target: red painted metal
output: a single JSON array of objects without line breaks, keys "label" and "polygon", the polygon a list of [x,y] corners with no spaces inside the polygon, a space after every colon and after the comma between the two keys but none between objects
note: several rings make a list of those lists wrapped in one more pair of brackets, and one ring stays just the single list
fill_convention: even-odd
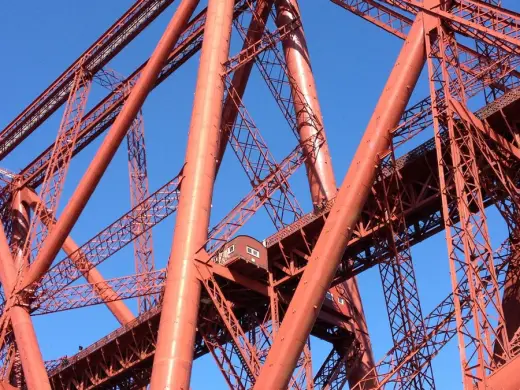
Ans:
[{"label": "red painted metal", "polygon": [[[452,59],[458,55],[454,36],[441,25],[440,19],[428,17],[428,27],[425,33],[427,42],[428,62],[432,100],[440,102],[433,107],[436,144],[441,190],[454,184],[455,194],[441,191],[446,230],[446,236],[454,297],[464,387],[469,388],[481,383],[485,385],[487,376],[496,369],[496,363],[493,358],[493,342],[499,342],[503,355],[498,360],[506,361],[510,358],[508,342],[498,288],[498,282],[493,261],[489,232],[483,208],[483,202],[474,145],[470,137],[456,129],[455,121],[459,118],[463,120],[462,108],[466,103],[466,95],[459,78],[454,79],[459,82],[458,87],[453,87],[454,81],[449,74],[453,71]],[[460,303],[468,298],[468,294],[470,300],[476,303],[471,308],[471,327],[463,326],[462,321],[464,313]],[[458,226],[453,220],[453,207],[461,220]],[[441,110],[445,112],[447,119],[440,121]],[[461,288],[460,284],[467,280],[467,288]],[[429,6],[437,5],[432,1]],[[498,324],[492,323],[498,319]]]},{"label": "red painted metal", "polygon": [[66,101],[73,84],[73,79],[82,66],[91,74],[95,74],[112,58],[128,44],[160,14],[174,0],[139,0],[119,19],[88,49],[36,99],[15,119],[0,133],[0,159],[2,159],[17,145],[31,133],[48,117]]},{"label": "red painted metal", "polygon": [[[449,2],[406,0],[331,0],[336,4],[404,40],[405,44],[338,196],[336,190],[314,78],[297,0],[210,0],[209,7],[186,23],[197,2],[182,1],[170,26],[170,43],[126,79],[104,66],[172,2],[168,0],[140,0],[0,134],[0,159],[10,152],[67,101],[56,141],[18,174],[0,168],[0,213],[4,230],[0,237],[0,365],[0,385],[9,388],[48,388],[45,369],[53,388],[145,388],[153,377],[152,388],[188,388],[192,360],[211,352],[229,388],[341,389],[348,381],[350,389],[435,388],[431,363],[448,342],[458,336],[465,389],[496,388],[515,389],[520,352],[518,259],[520,211],[520,136],[518,132],[520,100],[520,15],[502,7],[500,0],[460,0]],[[141,106],[147,94],[200,50],[203,46],[185,164],[179,175],[149,195]],[[43,362],[30,316],[105,304],[123,326],[72,357]],[[70,237],[70,231],[125,134],[128,146],[132,209],[79,247]],[[410,248],[444,229],[446,234],[453,292],[423,318]],[[275,159],[244,101],[255,64],[299,144],[282,160]],[[355,275],[379,265],[394,347],[375,365]],[[213,229],[208,230],[213,184],[228,142],[253,188]],[[60,217],[55,217],[70,160],[112,125],[106,141]],[[151,229],[179,209],[169,268],[153,269]],[[105,280],[95,267],[131,243],[135,246],[136,273]],[[266,239],[233,237],[260,208],[265,208],[277,231]],[[305,163],[315,211],[304,215],[288,180]],[[495,205],[510,232],[507,240],[494,251],[484,209]],[[430,95],[405,109],[427,52]],[[310,334],[333,347],[318,372],[313,376]],[[89,86],[94,82],[108,89],[108,95],[84,115]],[[432,128],[436,137],[396,159],[411,139]],[[230,21],[243,41],[241,50],[228,57]],[[474,96],[486,101],[487,106],[473,114],[467,107]],[[140,317],[136,318],[122,301],[138,299]],[[67,257],[50,267],[60,248]],[[230,247],[244,244],[233,254]],[[83,276],[88,283],[73,283]]]},{"label": "red painted metal", "polygon": [[[297,122],[299,137],[303,141],[312,137],[316,138],[315,143],[306,150],[311,157],[306,164],[312,199],[316,208],[336,195],[337,190],[329,151],[323,126],[323,121],[317,95],[314,78],[310,66],[310,58],[302,27],[298,27],[282,41],[290,80],[292,84],[297,84],[297,88],[292,88],[294,103],[294,109],[297,114]],[[285,25],[290,21],[300,18],[297,0],[282,0],[276,2],[277,18],[277,25]],[[308,111],[303,108],[308,106]],[[318,124],[312,123],[317,120]]]},{"label": "red painted metal", "polygon": [[[226,149],[231,127],[237,119],[238,115],[238,108],[232,99],[234,95],[229,92],[236,94],[239,99],[243,98],[254,63],[252,59],[242,64],[239,68],[234,71],[231,83],[233,90],[229,91],[224,102],[221,123],[222,134],[219,140],[219,151],[217,165],[217,170],[220,166]],[[257,16],[252,18],[251,22],[244,40],[243,49],[247,48],[252,44],[260,40],[264,32],[267,19],[274,0],[267,1],[259,1],[257,7],[254,11]],[[232,60],[231,65],[227,65],[228,69],[235,67]]]},{"label": "red painted metal", "polygon": [[[22,259],[13,259],[9,249],[4,230],[0,223],[0,279],[7,299],[7,303],[4,307],[2,317],[9,315],[11,327],[15,337],[18,352],[19,352],[25,380],[29,388],[34,389],[38,388],[47,389],[51,388],[47,376],[42,356],[39,347],[35,331],[29,313],[27,301],[15,291],[17,279],[20,279],[18,274],[19,270],[23,272],[24,267],[17,269],[15,265],[24,266]],[[5,333],[7,329],[6,319],[2,318],[1,343],[4,344]],[[21,257],[21,251],[18,251],[17,257]]]},{"label": "red painted metal", "polygon": [[[127,306],[122,301],[111,299],[115,294],[114,290],[107,284],[99,271],[87,260],[85,255],[71,237],[67,237],[63,244],[63,250],[72,260],[76,268],[82,273],[84,278],[93,286],[94,293],[104,302],[112,313],[121,324],[127,323],[134,319],[135,317]],[[47,228],[56,223],[55,219],[51,210],[48,210],[42,206],[42,200],[33,192],[25,188],[22,192],[24,201],[31,206],[36,215]]]},{"label": "red painted metal", "polygon": [[[135,270],[137,274],[153,272],[155,268],[154,262],[152,232],[147,226],[150,226],[152,222],[152,216],[147,213],[143,213],[139,208],[147,204],[141,205],[149,196],[148,179],[144,133],[144,121],[142,113],[139,113],[131,126],[127,135],[128,158],[130,185],[130,193],[131,207],[136,217],[132,227],[135,230],[134,234],[138,237],[133,241],[134,247],[134,252]],[[138,302],[139,313],[145,312],[153,307],[158,301],[158,295],[154,296],[149,296],[139,297]]]},{"label": "red painted metal", "polygon": [[[413,22],[414,21],[407,16],[409,12],[413,15],[417,14],[418,9],[411,7],[403,1],[398,1],[386,0],[379,2],[375,2],[364,0],[330,0],[334,3],[402,39],[405,39]],[[463,75],[474,76],[478,74],[490,72],[488,59],[479,54],[479,52],[459,42],[458,47],[460,51],[464,56],[460,58],[459,67]],[[493,69],[492,87],[505,92],[519,85],[520,81],[520,74],[515,68],[514,64],[508,62],[506,58],[502,57],[502,61],[506,60],[506,66]],[[503,78],[498,73],[505,71],[511,76]],[[481,78],[478,82],[480,83],[485,80]]]},{"label": "red painted metal", "polygon": [[167,58],[169,53],[173,48],[189,18],[193,12],[197,3],[190,2],[186,0],[179,7],[152,56],[146,65],[141,76],[132,89],[128,98],[109,132],[64,210],[62,216],[58,219],[53,231],[43,245],[36,258],[24,278],[23,284],[28,285],[40,279],[48,269],[85,206],[88,200],[94,191],[105,170],[112,159],[118,147],[135,118]]},{"label": "red painted metal", "polygon": [[30,226],[30,219],[29,210],[26,204],[23,203],[22,191],[18,191],[12,195],[11,209],[13,221],[12,230],[11,250],[16,263],[16,269],[20,269],[29,265],[28,259],[29,258],[23,255],[23,250]]},{"label": "red painted metal", "polygon": [[[129,95],[129,90],[141,76],[146,63],[144,63],[119,84],[114,86],[114,90],[110,93],[82,118],[81,129],[73,154],[77,154],[94,140],[113,124]],[[197,52],[200,48],[206,15],[205,11],[201,11],[186,27],[180,37],[174,50],[169,54],[167,62],[162,68],[154,87],[163,81]],[[52,144],[18,174],[22,177],[22,184],[35,188],[40,185],[43,180],[43,176],[48,165],[53,148]]]},{"label": "red painted metal", "polygon": [[[428,153],[431,154],[432,148],[423,146],[416,151],[412,151],[409,156],[405,156],[397,162],[397,166],[403,169],[402,174],[404,175],[403,180],[407,183],[412,184],[402,193],[406,195],[405,204],[410,205],[415,208],[416,211],[423,207],[431,208],[432,204],[430,199],[438,199],[438,189],[435,185],[435,179],[432,172],[428,171],[427,167],[431,165],[432,160],[428,157]],[[410,223],[409,230],[411,227],[411,237],[418,237],[418,235],[422,235],[424,240],[428,235],[440,230],[436,225],[441,221],[435,216],[435,211],[434,214],[430,216],[425,216],[425,220],[423,222],[413,221],[408,221]],[[438,312],[434,311],[427,319],[427,329],[435,329],[436,323],[431,321],[441,321],[443,313],[450,313],[449,304],[450,301],[446,301],[447,303],[440,306]],[[441,332],[435,339],[435,344],[436,349],[432,353],[434,357],[438,347],[440,348],[454,335],[454,329],[449,327],[445,331]],[[361,225],[357,229],[358,233],[355,234],[360,238],[353,238],[351,241],[350,246],[355,247],[359,239],[366,237],[367,234],[372,234],[372,230],[366,230],[372,223],[367,223],[364,229]],[[169,209],[168,203],[165,203],[165,207],[157,208],[153,208],[150,210],[157,210],[153,212],[160,221],[162,215]],[[97,255],[102,256],[105,252],[105,250],[115,246],[113,239],[108,239],[107,247],[99,252],[96,251]],[[115,223],[113,228],[107,229],[107,233],[121,231],[126,231],[127,229],[117,226],[122,226]],[[359,258],[359,264],[353,268],[355,269],[360,270],[366,269],[366,260]],[[122,298],[127,297],[131,297],[133,292],[139,293],[139,290],[129,288],[127,296],[122,290],[120,297]],[[417,178],[408,178],[406,172],[412,172],[414,173],[421,172],[421,175]],[[158,194],[162,193],[166,193],[166,199],[168,199],[168,194],[171,192],[165,190],[169,187],[164,187],[158,191]],[[363,247],[355,249],[361,251],[358,253],[364,253],[370,250],[370,247]],[[103,235],[98,238],[93,240],[93,244],[89,244],[93,246],[95,242],[106,242],[102,239]],[[357,258],[360,256],[348,251],[347,256],[351,258]],[[368,204],[365,214],[369,214],[370,210],[375,208]],[[417,180],[419,179],[423,180],[423,184],[417,189]],[[117,287],[120,281],[116,280],[112,286],[118,291]],[[414,213],[413,209],[409,209],[405,211],[406,215],[410,215],[410,213]],[[408,164],[412,164],[409,169],[405,169],[406,167],[401,161],[401,160]],[[320,213],[315,217],[318,222],[319,218],[323,218],[324,214]],[[120,237],[122,243],[128,242],[128,239],[124,237]],[[424,225],[421,229],[415,230],[417,224]],[[423,159],[425,160],[426,164],[416,165]],[[65,302],[69,302],[74,296],[65,299]],[[252,282],[250,281],[245,284],[250,287],[252,286]],[[453,313],[453,302],[451,299],[451,310]],[[314,221],[306,216],[305,220],[310,221]],[[419,158],[420,153],[426,153],[425,155]],[[485,110],[485,112],[493,113],[493,111]],[[246,206],[245,210],[250,210],[250,208]],[[272,239],[268,239],[268,243],[273,241]],[[62,306],[58,303],[58,310]],[[129,371],[124,371],[129,373],[134,372],[131,370]],[[90,251],[95,250],[94,245]],[[149,285],[153,289],[153,283]],[[310,231],[307,231],[307,235],[309,236]],[[289,231],[295,232],[293,228]],[[378,218],[376,214],[373,218]],[[81,302],[76,301],[76,305]],[[426,172],[431,172],[426,175],[425,174]],[[102,303],[101,301],[97,301],[97,303]],[[51,311],[54,310],[51,305]],[[453,318],[448,315],[447,318]],[[427,191],[431,191],[430,195]],[[448,321],[448,325],[452,323]],[[425,352],[429,351],[425,348]],[[177,188],[175,185],[173,188]],[[430,337],[428,340],[432,340]],[[392,371],[388,372],[391,374]],[[279,233],[284,233],[283,231]]]},{"label": "red painted metal", "polygon": [[151,389],[175,388],[180,389],[189,387],[200,295],[200,284],[194,262],[206,239],[209,222],[213,185],[216,173],[216,160],[221,119],[221,108],[224,95],[224,83],[220,76],[228,56],[233,12],[233,1],[229,0],[218,1],[210,0],[208,6],[205,37],[202,46],[200,63],[185,161],[183,172],[184,176],[168,270],[168,276],[163,299],[164,310],[162,314],[158,332],[158,344],[151,381]]},{"label": "red painted metal", "polygon": [[353,169],[349,170],[339,192],[336,202],[314,249],[313,254],[299,284],[263,369],[255,385],[257,389],[265,388],[280,389],[287,386],[291,370],[303,348],[317,315],[316,308],[322,304],[326,292],[333,278],[363,205],[370,190],[369,186],[373,181],[378,161],[388,150],[389,129],[395,127],[408,102],[412,89],[418,78],[425,60],[422,19],[419,18],[415,23],[392,72],[379,104],[361,142],[362,148],[358,149],[354,158]]},{"label": "red painted metal", "polygon": [[[81,119],[85,110],[92,80],[82,61],[72,81],[72,85],[58,133],[47,167],[39,195],[41,201],[36,204],[36,215],[45,212],[56,213],[68,168],[72,158],[72,153],[79,134]],[[31,222],[27,239],[23,248],[24,261],[29,264],[29,258],[35,259],[40,251],[44,240],[53,228],[54,224],[46,225],[37,218],[33,218]]]},{"label": "red painted metal", "polygon": [[[375,251],[388,251],[391,255],[389,261],[380,263],[379,267],[393,342],[396,347],[394,351],[396,360],[400,361],[416,348],[417,343],[420,343],[425,336],[425,329],[413,263],[411,255],[410,240],[408,235],[404,213],[402,192],[405,188],[397,169],[393,146],[391,144],[389,156],[381,160],[380,172],[373,188],[375,197],[379,199],[378,206],[385,217],[384,223],[387,227],[387,231],[379,231],[377,242],[379,247]],[[423,364],[425,357],[417,354],[400,369],[400,377],[402,381],[417,389],[435,389],[435,385],[431,366],[428,362]],[[423,366],[421,370],[416,369]]]}]

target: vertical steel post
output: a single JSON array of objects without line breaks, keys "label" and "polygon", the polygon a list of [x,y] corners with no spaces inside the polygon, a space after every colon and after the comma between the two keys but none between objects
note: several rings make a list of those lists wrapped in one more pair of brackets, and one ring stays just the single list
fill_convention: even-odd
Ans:
[{"label": "vertical steel post", "polygon": [[198,4],[198,0],[183,0],[176,11],[154,51],[147,63],[110,130],[59,218],[54,229],[48,236],[41,248],[36,260],[31,266],[22,282],[26,286],[38,280],[49,268],[87,203],[116,152],[124,137],[154,84],[165,62],[192,14]]},{"label": "vertical steel post", "polygon": [[[319,130],[312,125],[313,121],[309,117],[308,111],[302,108],[307,105],[318,120],[323,123],[320,106],[318,101],[315,83],[310,63],[310,59],[302,26],[294,30],[282,41],[287,67],[291,82],[296,84],[296,86],[291,85],[295,111],[297,115],[298,129],[301,141],[305,141],[316,134]],[[325,201],[334,197],[337,191],[332,164],[323,128],[313,144],[307,143],[306,152],[313,157],[306,161],[307,172],[313,204],[318,207]],[[299,17],[299,8],[296,0],[276,0],[277,26],[282,26]]]},{"label": "vertical steel post", "polygon": [[216,162],[224,92],[223,65],[228,59],[234,0],[209,0],[205,32],[202,48],[186,154],[184,173],[172,246],[163,301],[163,308],[159,327],[157,348],[152,372],[151,389],[157,390],[189,388],[195,340],[201,286],[194,260],[196,254],[203,246],[207,239],[213,186],[216,173]]},{"label": "vertical steel post", "polygon": [[38,343],[35,332],[28,309],[28,305],[23,301],[23,297],[12,297],[16,285],[17,275],[17,270],[14,264],[21,264],[22,250],[17,251],[17,259],[13,261],[5,234],[3,226],[0,222],[0,279],[7,299],[13,299],[17,301],[8,309],[8,302],[3,310],[9,310],[9,314],[11,319],[11,324],[15,337],[16,343],[20,356],[25,379],[27,386],[29,390],[51,389],[41,352]]},{"label": "vertical steel post", "polygon": [[378,165],[382,156],[387,153],[391,138],[389,131],[397,125],[405,109],[425,61],[425,42],[422,15],[418,15],[411,29],[363,137],[342,185],[335,203],[331,211],[296,290],[275,340],[254,389],[282,389],[286,387],[293,369],[311,331],[327,292],[352,234],[353,228],[365,203],[374,181]]},{"label": "vertical steel post", "polygon": [[[426,332],[412,258],[410,239],[404,211],[405,189],[401,175],[398,171],[393,144],[390,154],[382,161],[377,180],[372,190],[379,210],[386,226],[377,233],[374,241],[375,253],[389,253],[389,260],[379,263],[379,268],[394,347],[394,353],[396,361],[401,361],[413,351],[417,350],[417,346],[426,336]],[[432,368],[428,361],[424,365],[425,356],[420,353],[416,353],[401,367],[399,375],[402,383],[408,382],[410,388],[424,390],[435,389],[435,385]]]}]

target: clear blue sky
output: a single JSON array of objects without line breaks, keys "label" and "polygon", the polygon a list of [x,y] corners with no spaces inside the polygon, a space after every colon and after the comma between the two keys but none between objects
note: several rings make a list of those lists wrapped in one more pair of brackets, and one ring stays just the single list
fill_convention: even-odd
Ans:
[{"label": "clear blue sky", "polygon": [[[341,182],[401,46],[401,41],[378,28],[326,1],[300,0],[302,14],[338,184]],[[112,1],[94,0],[87,2],[56,0],[45,2],[6,2],[3,6],[3,20],[0,26],[0,50],[3,54],[0,64],[0,128],[4,127],[43,90],[134,2],[127,0]],[[152,192],[173,177],[182,165],[198,61],[193,59],[149,95],[144,107],[150,188]],[[117,327],[117,323],[102,305],[69,312],[34,318],[45,360],[74,354],[80,345],[86,347]],[[82,243],[129,209],[128,179],[125,145],[120,150],[73,231],[74,240]],[[423,310],[426,314],[450,292],[445,235],[442,233],[413,248],[413,253]],[[254,72],[244,101],[275,156],[280,160],[294,147],[295,141],[260,76]],[[383,356],[392,345],[378,270],[374,268],[362,274],[359,281],[376,360]],[[248,182],[232,153],[228,152],[217,181],[212,210],[212,224],[218,222],[249,190]],[[149,56],[173,11],[171,7],[136,39],[109,66],[127,75]],[[0,165],[15,171],[21,169],[53,141],[62,115],[62,109],[54,115]],[[451,342],[433,362],[438,389],[460,389],[460,371],[456,342]],[[209,355],[195,362],[192,384],[193,389],[225,389],[225,383]],[[170,218],[153,230],[157,267],[164,267],[169,253],[174,220]],[[133,273],[132,247],[128,246],[99,268],[107,278]],[[66,182],[63,200],[68,198],[95,152],[99,140],[74,159]],[[262,210],[242,231],[261,239],[272,233],[274,229]],[[306,212],[311,210],[305,175],[301,170],[290,182]],[[504,228],[495,210],[488,210],[495,247],[504,236]],[[312,347],[316,371],[329,350],[323,343],[313,339]],[[100,86],[94,86],[89,101],[90,108],[106,93]],[[423,75],[412,101],[416,101],[428,95]],[[503,1],[506,6],[520,12],[520,7],[515,0]],[[423,141],[432,136],[430,131],[418,140]],[[236,53],[237,39],[231,44]],[[134,309],[136,302],[128,302]]]}]

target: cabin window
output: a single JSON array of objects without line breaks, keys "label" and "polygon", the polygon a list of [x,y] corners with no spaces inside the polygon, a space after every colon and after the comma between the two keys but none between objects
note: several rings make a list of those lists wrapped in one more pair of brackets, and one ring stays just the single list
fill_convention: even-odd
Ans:
[{"label": "cabin window", "polygon": [[344,298],[340,297],[338,297],[338,303],[342,305],[346,304],[345,303],[345,302]]},{"label": "cabin window", "polygon": [[259,251],[248,246],[246,246],[247,253],[258,258],[260,257],[260,255]]},{"label": "cabin window", "polygon": [[232,246],[228,247],[226,252],[227,254],[228,255],[234,252],[235,250],[235,245],[230,245]]},{"label": "cabin window", "polygon": [[331,292],[329,290],[326,294],[326,298],[330,300],[333,300],[333,296]]}]

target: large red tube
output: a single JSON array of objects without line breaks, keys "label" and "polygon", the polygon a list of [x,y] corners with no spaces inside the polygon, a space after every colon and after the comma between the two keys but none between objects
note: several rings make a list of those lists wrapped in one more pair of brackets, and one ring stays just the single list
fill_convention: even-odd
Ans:
[{"label": "large red tube", "polygon": [[418,15],[412,27],[367,128],[341,187],[335,203],[329,215],[290,304],[278,333],[255,385],[255,389],[282,389],[286,388],[299,356],[311,331],[325,297],[351,236],[353,228],[365,203],[375,178],[381,156],[387,152],[391,139],[389,131],[397,125],[410,97],[425,62],[425,42],[422,15]]},{"label": "large red tube", "polygon": [[[29,390],[50,390],[51,388],[32,322],[27,308],[16,303],[10,310],[11,323],[20,357],[26,383]],[[17,276],[17,270],[11,254],[2,223],[0,223],[0,281],[4,287],[4,291],[7,300],[11,295],[15,287]],[[23,256],[20,250],[17,255],[17,257]],[[21,260],[17,259],[16,264],[20,264]],[[18,298],[23,301],[22,297]]]},{"label": "large red tube", "polygon": [[216,157],[218,153],[219,132],[221,120],[224,85],[222,78],[223,66],[228,57],[234,0],[209,0],[207,18],[199,68],[185,160],[184,173],[175,226],[172,249],[169,261],[161,318],[158,333],[158,339],[151,380],[151,389],[156,390],[189,388],[195,340],[201,286],[197,276],[197,271],[194,261],[196,254],[203,246],[207,237],[213,188],[216,172]]},{"label": "large red tube", "polygon": [[[315,135],[320,129],[310,123],[315,121],[309,117],[309,112],[313,113],[322,126],[323,120],[319,103],[314,79],[310,63],[310,59],[303,30],[304,28],[300,27],[292,31],[282,42],[289,75],[291,76],[292,95],[294,100],[295,112],[298,113],[297,120],[300,139],[303,141]],[[334,197],[337,191],[329,150],[323,126],[319,136],[313,144],[307,143],[305,151],[311,156],[306,162],[307,173],[313,204],[318,207],[325,201]],[[282,26],[299,17],[299,12],[297,0],[276,0],[278,26]],[[306,104],[309,109],[305,109]]]},{"label": "large red tube", "polygon": [[520,356],[516,356],[499,368],[483,382],[478,385],[475,390],[516,390],[520,389]]},{"label": "large red tube", "polygon": [[198,3],[198,0],[183,0],[180,4],[158,44],[142,72],[140,77],[133,88],[121,111],[77,187],[57,222],[54,228],[45,241],[37,258],[30,268],[24,279],[24,285],[26,286],[40,279],[49,268],[87,203],[116,152],[124,137],[146,98],[166,61],[168,56],[188,22]]},{"label": "large red tube", "polygon": [[[106,282],[104,278],[96,268],[91,268],[80,249],[69,235],[65,240],[62,248],[71,259],[78,270],[80,270],[88,282],[93,285],[96,294],[104,300],[107,307],[119,322],[122,326],[136,318],[126,304],[121,300],[114,301],[113,297],[117,294]],[[21,191],[23,194],[23,199],[34,211],[38,210],[37,206],[41,201],[37,194],[27,188]],[[38,218],[49,228],[55,221],[50,215],[38,215]]]},{"label": "large red tube", "polygon": [[510,261],[506,278],[506,282],[504,287],[504,291],[502,304],[507,332],[510,341],[520,326],[520,254],[516,250],[516,244],[512,248],[512,252],[509,259]]}]

